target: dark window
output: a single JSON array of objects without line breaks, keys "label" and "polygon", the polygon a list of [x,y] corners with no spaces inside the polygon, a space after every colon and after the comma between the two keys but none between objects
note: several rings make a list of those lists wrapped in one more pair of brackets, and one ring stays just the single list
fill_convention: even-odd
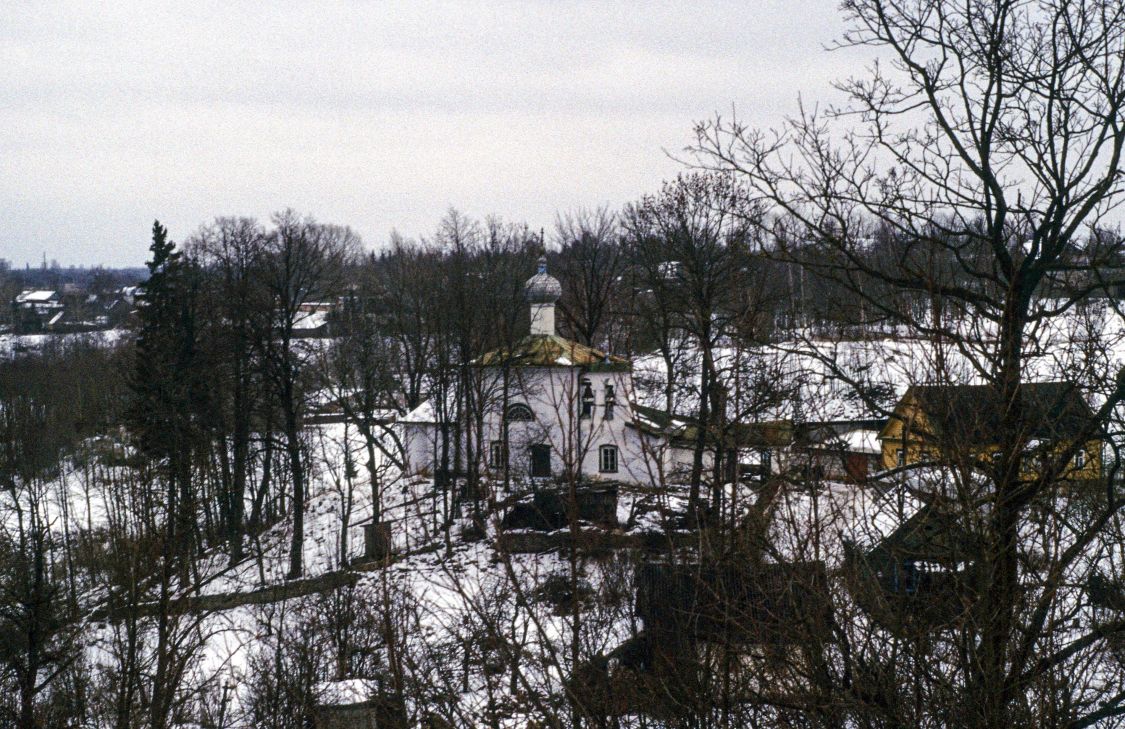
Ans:
[{"label": "dark window", "polygon": [[543,444],[530,445],[530,476],[538,478],[551,477],[551,449],[549,445]]},{"label": "dark window", "polygon": [[507,411],[507,419],[509,422],[516,421],[531,421],[535,419],[530,408],[526,405],[522,403],[515,403],[508,406]]},{"label": "dark window", "polygon": [[901,467],[905,465],[904,450],[902,449],[896,449],[896,464]]},{"label": "dark window", "polygon": [[599,450],[599,471],[603,473],[618,473],[618,448],[613,445],[602,445]]},{"label": "dark window", "polygon": [[489,467],[496,469],[502,469],[506,464],[505,451],[504,446],[502,441],[491,441],[490,448]]},{"label": "dark window", "polygon": [[903,592],[909,594],[913,592],[914,582],[914,572],[912,563],[908,561],[901,564],[896,563],[895,582],[895,592]]},{"label": "dark window", "polygon": [[893,593],[912,595],[918,593],[919,581],[919,572],[913,560],[907,559],[900,562],[895,562],[892,569],[892,578],[891,589]]},{"label": "dark window", "polygon": [[582,380],[580,412],[580,418],[591,418],[595,400],[591,384],[589,380]]},{"label": "dark window", "polygon": [[1085,467],[1086,463],[1086,453],[1084,449],[1080,449],[1075,452],[1074,458],[1074,467],[1077,469],[1081,469]]},{"label": "dark window", "polygon": [[604,408],[605,407],[604,417],[607,421],[613,419],[613,416],[615,404],[615,397],[614,386],[611,384],[605,384]]}]

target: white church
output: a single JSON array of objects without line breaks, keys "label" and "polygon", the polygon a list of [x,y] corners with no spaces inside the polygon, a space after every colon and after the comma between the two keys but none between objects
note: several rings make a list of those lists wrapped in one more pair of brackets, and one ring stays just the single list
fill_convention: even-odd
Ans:
[{"label": "white church", "polygon": [[[513,483],[575,475],[581,480],[609,480],[652,485],[691,466],[692,449],[681,437],[687,422],[633,404],[632,364],[626,360],[559,336],[555,329],[555,306],[562,293],[559,281],[547,273],[546,258],[540,258],[537,273],[525,283],[525,294],[530,307],[530,333],[510,348],[485,353],[475,361],[480,370],[480,392],[485,393],[483,426],[474,437],[483,472],[500,479],[506,467]],[[409,468],[416,473],[432,473],[440,462],[440,422],[431,399],[398,421]]]}]

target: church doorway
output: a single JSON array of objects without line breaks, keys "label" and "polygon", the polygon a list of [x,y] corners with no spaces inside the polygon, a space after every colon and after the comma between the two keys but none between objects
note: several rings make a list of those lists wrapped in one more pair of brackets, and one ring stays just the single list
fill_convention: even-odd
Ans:
[{"label": "church doorway", "polygon": [[530,446],[530,475],[534,478],[545,478],[551,476],[551,447],[546,444],[535,444]]}]

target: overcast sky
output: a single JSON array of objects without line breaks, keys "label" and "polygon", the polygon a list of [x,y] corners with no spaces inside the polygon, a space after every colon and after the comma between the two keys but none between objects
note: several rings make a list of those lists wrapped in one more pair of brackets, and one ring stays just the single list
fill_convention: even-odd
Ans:
[{"label": "overcast sky", "polygon": [[392,228],[412,237],[427,235],[451,205],[476,218],[489,214],[550,229],[557,210],[628,203],[682,169],[665,155],[690,143],[692,122],[735,107],[744,122],[770,127],[795,110],[799,93],[808,101],[838,100],[830,81],[855,70],[849,57],[821,49],[842,31],[835,0],[743,0],[739,2],[393,2],[275,3],[182,1],[173,3],[5,0],[0,3],[0,256],[20,265],[46,257],[67,264],[141,265],[146,256],[151,221],[159,217],[178,241],[216,215],[267,215],[286,206],[357,230],[370,248],[384,245]]}]

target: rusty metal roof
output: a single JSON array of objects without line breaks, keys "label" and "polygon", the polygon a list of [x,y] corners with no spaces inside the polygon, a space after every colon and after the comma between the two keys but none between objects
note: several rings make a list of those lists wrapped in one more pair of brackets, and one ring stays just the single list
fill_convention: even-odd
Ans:
[{"label": "rusty metal roof", "polygon": [[476,365],[485,366],[580,367],[593,371],[631,371],[631,364],[628,360],[556,335],[530,335],[521,339],[512,348],[500,348],[480,356],[476,361]]}]

